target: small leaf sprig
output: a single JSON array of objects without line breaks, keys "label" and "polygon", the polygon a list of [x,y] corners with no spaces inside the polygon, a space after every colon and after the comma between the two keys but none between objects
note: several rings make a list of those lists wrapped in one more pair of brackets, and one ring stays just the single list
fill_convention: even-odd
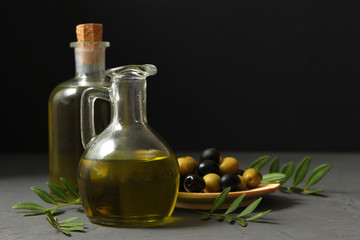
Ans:
[{"label": "small leaf sprig", "polygon": [[71,222],[74,220],[78,218],[79,217],[73,217],[60,221],[55,217],[53,215],[50,211],[46,211],[45,213],[47,217],[46,218],[50,225],[67,236],[71,236],[70,232],[73,231],[82,231],[86,228],[82,227],[86,224],[85,223],[81,222]]},{"label": "small leaf sprig", "polygon": [[252,213],[260,203],[262,199],[261,197],[256,200],[246,207],[240,214],[236,215],[229,215],[232,213],[239,207],[246,194],[245,193],[236,198],[229,207],[224,214],[218,214],[214,212],[219,209],[223,204],[229,193],[231,188],[229,187],[224,189],[220,195],[214,201],[212,209],[207,213],[200,212],[202,220],[208,220],[212,218],[210,217],[215,217],[218,221],[222,221],[225,219],[228,223],[232,223],[237,222],[240,226],[246,227],[249,221],[253,221],[258,219],[266,214],[272,210],[265,211],[244,219],[244,217]]},{"label": "small leaf sprig", "polygon": [[[332,166],[331,164],[322,164],[315,168],[310,174],[305,184],[305,187],[300,187],[299,184],[303,182],[308,172],[311,161],[311,157],[307,155],[300,163],[296,168],[295,164],[292,161],[282,166],[280,171],[280,163],[278,157],[274,157],[270,164],[269,169],[269,173],[264,175],[263,176],[262,183],[274,181],[280,181],[280,189],[284,191],[290,191],[298,193],[313,194],[319,193],[323,190],[309,190],[309,186],[310,187],[316,184],[331,170]],[[259,171],[267,164],[271,157],[269,156],[264,156],[255,160],[249,167],[258,169]],[[288,187],[284,185],[293,175],[293,181],[292,185]],[[275,179],[277,175],[278,179]]]},{"label": "small leaf sprig", "polygon": [[[38,187],[31,187],[31,189],[39,198],[45,202],[54,206],[47,208],[43,206],[36,203],[30,202],[24,202],[16,204],[11,207],[14,209],[20,209],[29,210],[34,211],[23,215],[25,216],[30,216],[46,214],[46,219],[54,228],[68,236],[71,236],[70,231],[83,231],[85,223],[79,222],[70,222],[78,218],[74,217],[59,221],[54,216],[55,211],[60,208],[65,207],[71,205],[76,205],[81,204],[81,202],[79,194],[75,187],[69,182],[65,178],[61,178],[60,180],[65,190],[61,187],[55,184],[48,182],[46,183],[50,191],[59,199],[57,200],[55,197],[46,191]],[[58,202],[58,200],[61,201],[61,203]]]},{"label": "small leaf sprig", "polygon": [[66,191],[61,187],[55,184],[48,182],[46,183],[49,188],[52,192],[62,203],[59,203],[55,198],[55,197],[46,191],[38,187],[31,187],[31,190],[36,194],[45,202],[55,206],[48,208],[46,208],[38,204],[30,202],[25,202],[16,204],[11,207],[15,209],[35,210],[37,212],[28,213],[23,216],[28,216],[46,214],[47,211],[53,213],[59,208],[67,206],[76,204],[80,204],[81,202],[78,192],[74,186],[65,179],[61,178],[61,182],[65,188]]}]

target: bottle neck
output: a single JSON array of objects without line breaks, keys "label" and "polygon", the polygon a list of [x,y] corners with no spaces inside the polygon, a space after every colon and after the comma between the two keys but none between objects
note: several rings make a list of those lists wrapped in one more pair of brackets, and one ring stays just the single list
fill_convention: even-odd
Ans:
[{"label": "bottle neck", "polygon": [[113,117],[112,118],[113,123],[122,125],[139,124],[147,124],[146,111],[146,81],[144,77],[140,79],[119,79],[113,80],[110,93],[110,98],[112,110]]},{"label": "bottle neck", "polygon": [[75,42],[70,45],[74,47],[75,57],[75,65],[76,71],[75,78],[84,79],[105,79],[105,49],[109,46],[109,42]]}]

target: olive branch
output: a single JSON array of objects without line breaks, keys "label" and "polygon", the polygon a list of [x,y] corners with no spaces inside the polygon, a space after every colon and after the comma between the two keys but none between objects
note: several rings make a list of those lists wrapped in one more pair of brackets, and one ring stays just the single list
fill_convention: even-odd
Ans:
[{"label": "olive branch", "polygon": [[235,216],[229,214],[234,212],[240,205],[242,201],[247,194],[245,193],[236,198],[229,207],[224,214],[218,214],[214,212],[219,209],[223,204],[227,197],[231,189],[229,186],[228,188],[224,189],[220,195],[218,195],[213,204],[213,206],[209,213],[205,213],[199,212],[198,213],[202,214],[201,217],[204,220],[208,220],[212,218],[210,217],[215,217],[219,221],[224,221],[224,219],[229,223],[237,222],[240,226],[246,227],[249,221],[253,221],[263,216],[271,211],[271,210],[264,211],[250,217],[246,218],[245,217],[253,212],[260,203],[262,199],[261,197],[256,200],[249,205],[239,214]]},{"label": "olive branch", "polygon": [[[308,178],[306,182],[304,187],[300,187],[299,185],[305,178],[308,172],[311,161],[311,157],[307,156],[302,160],[296,168],[294,163],[292,161],[282,166],[280,171],[280,163],[278,157],[274,157],[270,164],[269,169],[269,174],[264,174],[262,182],[271,182],[272,180],[267,177],[277,174],[283,174],[284,176],[280,181],[280,190],[285,191],[290,191],[298,193],[311,194],[315,194],[323,191],[321,190],[309,190],[310,187],[316,184],[331,170],[332,166],[331,164],[322,164],[313,169]],[[269,156],[264,156],[255,160],[248,168],[255,168],[260,171],[269,161],[271,157]],[[288,187],[284,185],[294,174],[292,185]]]},{"label": "olive branch", "polygon": [[[78,218],[76,217],[70,218],[60,221],[54,216],[55,211],[63,207],[76,204],[81,204],[79,194],[75,187],[65,179],[61,178],[61,182],[64,188],[52,183],[48,182],[46,183],[50,190],[54,195],[52,195],[46,191],[38,187],[31,187],[31,189],[39,198],[45,202],[54,206],[46,208],[36,203],[30,202],[24,202],[16,204],[11,207],[14,209],[21,209],[34,211],[30,213],[24,214],[24,216],[30,216],[46,214],[46,219],[50,225],[67,236],[71,236],[70,232],[75,231],[81,231],[85,230],[85,223],[79,222],[71,222]],[[56,200],[54,196],[56,196],[62,203],[59,203],[57,199]]]}]

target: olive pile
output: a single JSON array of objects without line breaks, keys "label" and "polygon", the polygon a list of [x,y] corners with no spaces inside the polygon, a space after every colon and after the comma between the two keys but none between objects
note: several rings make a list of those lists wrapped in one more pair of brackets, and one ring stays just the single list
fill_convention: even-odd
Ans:
[{"label": "olive pile", "polygon": [[208,148],[201,153],[199,163],[192,157],[188,156],[178,158],[181,178],[180,187],[180,191],[195,192],[204,192],[208,193],[215,192],[220,192],[229,186],[232,191],[240,191],[249,188],[254,188],[258,186],[262,179],[262,175],[258,170],[251,168],[245,170],[239,169],[239,163],[237,159],[233,157],[228,157],[222,158],[218,150],[214,148]]}]

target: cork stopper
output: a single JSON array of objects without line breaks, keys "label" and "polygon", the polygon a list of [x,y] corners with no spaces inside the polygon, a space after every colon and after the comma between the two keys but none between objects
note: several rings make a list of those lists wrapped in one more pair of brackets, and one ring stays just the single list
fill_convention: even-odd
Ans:
[{"label": "cork stopper", "polygon": [[76,26],[76,30],[77,40],[79,42],[102,42],[103,26],[102,24],[92,23],[88,23],[86,24],[81,24]]},{"label": "cork stopper", "polygon": [[[96,71],[93,69],[99,69],[104,70],[105,66],[105,48],[109,46],[109,42],[102,42],[103,24],[93,23],[87,23],[85,24],[81,24],[76,26],[77,42],[70,43],[70,46],[75,48],[75,57],[77,72],[83,72]],[[91,65],[93,66],[86,66]]]}]

